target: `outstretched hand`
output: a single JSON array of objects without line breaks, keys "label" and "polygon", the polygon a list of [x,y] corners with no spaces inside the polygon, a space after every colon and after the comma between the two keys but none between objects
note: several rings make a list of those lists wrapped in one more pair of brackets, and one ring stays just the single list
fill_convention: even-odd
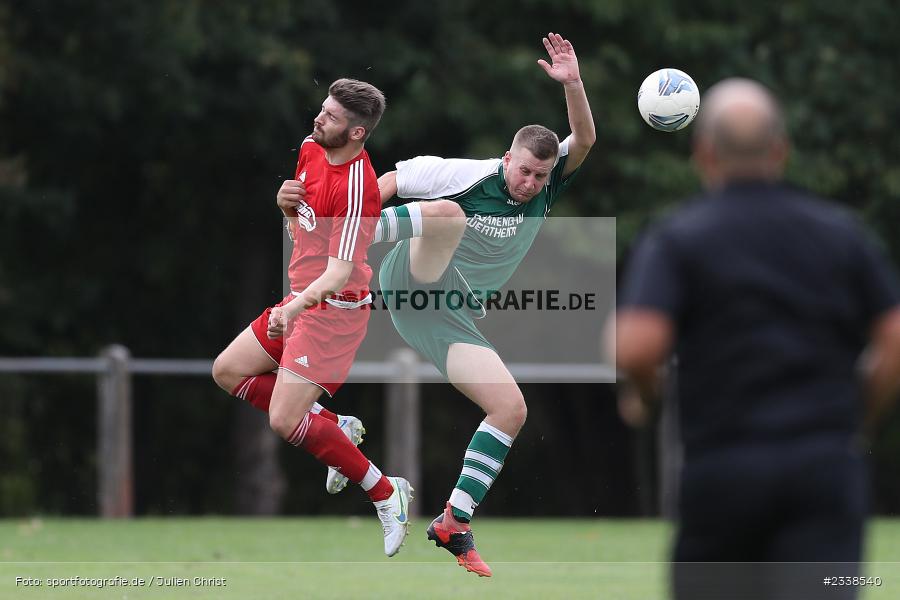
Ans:
[{"label": "outstretched hand", "polygon": [[552,64],[543,59],[536,61],[552,79],[564,84],[579,81],[580,75],[577,58],[572,44],[560,35],[551,32],[542,40]]}]

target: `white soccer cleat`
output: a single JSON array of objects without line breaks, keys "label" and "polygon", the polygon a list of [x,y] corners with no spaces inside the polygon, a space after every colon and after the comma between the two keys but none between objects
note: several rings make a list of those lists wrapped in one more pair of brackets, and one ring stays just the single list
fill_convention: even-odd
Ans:
[{"label": "white soccer cleat", "polygon": [[408,512],[409,504],[414,498],[413,494],[414,490],[406,479],[399,477],[388,477],[395,490],[387,500],[374,502],[383,529],[385,554],[389,557],[395,555],[403,544],[408,533],[410,521]]},{"label": "white soccer cleat", "polygon": [[[353,416],[346,416],[338,415],[338,426],[353,444],[357,446],[362,442],[363,435],[366,431],[360,419]],[[330,494],[337,494],[347,486],[349,479],[334,468],[329,466],[326,479],[326,491]]]}]

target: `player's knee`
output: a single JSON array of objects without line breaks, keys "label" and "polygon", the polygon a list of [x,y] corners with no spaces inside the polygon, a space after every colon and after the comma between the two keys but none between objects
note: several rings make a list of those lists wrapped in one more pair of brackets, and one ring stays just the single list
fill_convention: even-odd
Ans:
[{"label": "player's knee", "polygon": [[220,354],[214,361],[212,369],[212,376],[217,385],[225,391],[231,393],[237,384],[234,373],[223,354]]},{"label": "player's knee", "polygon": [[502,419],[510,429],[517,431],[523,426],[527,417],[527,407],[525,403],[524,398],[520,390],[516,389],[516,391],[509,396],[503,404],[502,411]]},{"label": "player's knee", "polygon": [[510,405],[509,410],[509,418],[512,424],[516,429],[520,429],[525,423],[527,416],[527,408],[524,399],[520,392],[519,394]]},{"label": "player's knee", "polygon": [[465,233],[466,221],[465,215],[461,207],[455,202],[448,200],[437,200],[429,203],[429,216],[433,217],[432,222],[436,223],[440,235],[453,238],[460,238]]},{"label": "player's knee", "polygon": [[269,417],[270,428],[281,437],[286,440],[290,438],[298,424],[291,416],[288,412],[270,408]]},{"label": "player's knee", "polygon": [[455,219],[464,218],[464,212],[458,203],[450,200],[437,200],[432,203],[436,205],[438,217],[439,216],[450,219]]}]

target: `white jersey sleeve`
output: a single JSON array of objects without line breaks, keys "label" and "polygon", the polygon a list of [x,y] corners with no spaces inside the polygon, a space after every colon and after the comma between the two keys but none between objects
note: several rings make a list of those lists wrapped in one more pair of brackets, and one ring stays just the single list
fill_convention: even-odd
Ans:
[{"label": "white jersey sleeve", "polygon": [[557,158],[557,163],[560,158],[568,155],[570,142],[572,136],[570,135],[565,138],[559,145],[559,150]]},{"label": "white jersey sleeve", "polygon": [[501,160],[499,158],[483,160],[455,159],[446,159],[434,156],[420,156],[409,160],[398,162],[396,178],[399,198],[434,199],[448,197],[460,194],[486,178],[497,173]]}]

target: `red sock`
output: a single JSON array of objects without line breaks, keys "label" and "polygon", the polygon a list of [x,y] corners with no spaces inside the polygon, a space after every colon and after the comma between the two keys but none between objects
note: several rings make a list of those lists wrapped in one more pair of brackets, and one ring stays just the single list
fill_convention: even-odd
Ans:
[{"label": "red sock", "polygon": [[330,420],[335,423],[339,423],[338,415],[330,411],[321,405],[317,402],[312,406],[311,412],[317,414]]},{"label": "red sock", "polygon": [[235,388],[232,392],[233,396],[246,400],[254,407],[264,412],[268,412],[272,394],[275,385],[276,377],[275,373],[266,373],[260,375],[244,378]]},{"label": "red sock", "polygon": [[[370,470],[366,477],[369,477],[374,474],[379,479],[371,488],[367,490],[363,487],[372,502],[379,501],[388,499],[392,495],[394,490],[393,486],[388,478],[383,475],[374,465],[370,465]],[[361,484],[362,486],[365,482],[365,479]]]},{"label": "red sock", "polygon": [[[267,373],[242,379],[232,392],[232,396],[247,400],[251,405],[260,410],[267,413],[269,408],[270,402],[276,379],[276,373]],[[336,423],[340,422],[338,416],[316,402],[311,411]]]},{"label": "red sock", "polygon": [[288,440],[291,444],[301,447],[325,465],[336,468],[351,481],[358,483],[362,481],[369,468],[369,461],[332,421],[317,414],[307,413]]}]

